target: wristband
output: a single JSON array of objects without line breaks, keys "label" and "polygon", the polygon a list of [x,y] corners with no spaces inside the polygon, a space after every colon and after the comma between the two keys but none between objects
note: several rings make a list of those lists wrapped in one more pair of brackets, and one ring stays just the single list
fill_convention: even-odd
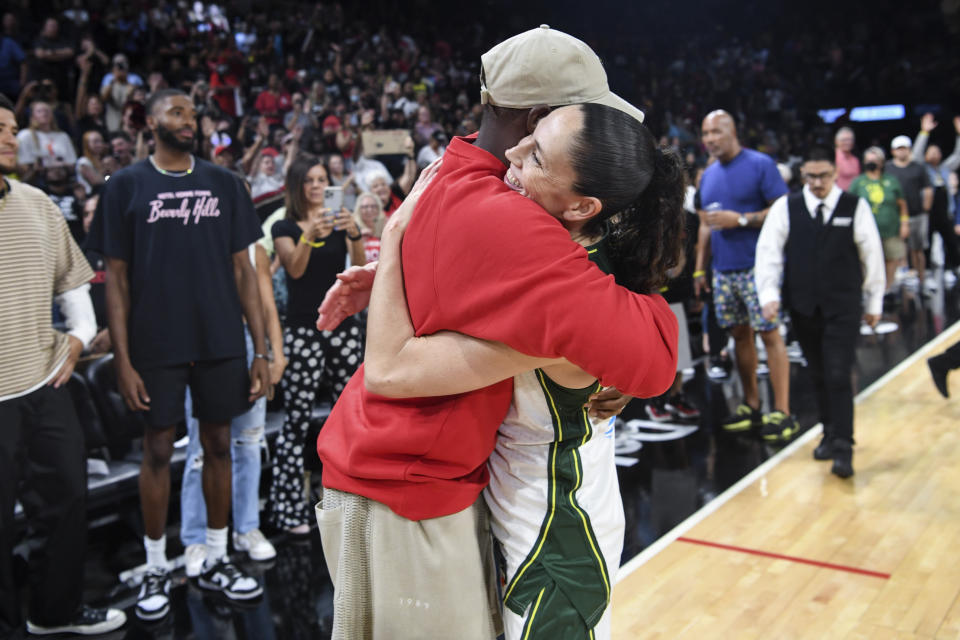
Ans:
[{"label": "wristband", "polygon": [[307,244],[314,248],[319,248],[325,246],[325,241],[314,242],[307,239],[305,235],[302,233],[298,242]]},{"label": "wristband", "polygon": [[901,216],[900,219],[901,222],[907,222],[909,221],[909,217],[907,217]]},{"label": "wristband", "polygon": [[362,238],[362,234],[357,234],[356,236],[352,236],[348,234],[347,236],[348,240],[353,241],[357,241],[361,239]]},{"label": "wristband", "polygon": [[253,355],[254,359],[260,358],[265,360],[269,362],[273,360],[271,357],[265,354],[258,353],[254,353]]},{"label": "wristband", "polygon": [[705,277],[705,271],[703,270],[697,270],[693,272],[693,278]]}]

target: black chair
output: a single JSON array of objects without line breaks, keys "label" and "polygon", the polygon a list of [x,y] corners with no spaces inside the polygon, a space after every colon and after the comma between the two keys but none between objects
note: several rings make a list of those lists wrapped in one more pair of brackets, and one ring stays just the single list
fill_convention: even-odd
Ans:
[{"label": "black chair", "polygon": [[68,382],[66,387],[71,396],[78,420],[84,432],[86,449],[89,457],[95,457],[108,459],[107,451],[107,437],[104,430],[103,422],[93,398],[88,382],[81,374],[75,371]]},{"label": "black chair", "polygon": [[128,409],[118,390],[113,362],[113,354],[109,354],[91,363],[86,372],[86,377],[94,402],[101,418],[107,448],[114,458],[123,458],[132,449],[132,441],[143,436],[144,424],[142,418]]}]

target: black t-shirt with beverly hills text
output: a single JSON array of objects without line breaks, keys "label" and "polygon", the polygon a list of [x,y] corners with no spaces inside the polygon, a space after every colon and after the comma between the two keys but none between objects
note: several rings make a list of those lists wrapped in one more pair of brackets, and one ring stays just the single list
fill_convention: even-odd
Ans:
[{"label": "black t-shirt with beverly hills text", "polygon": [[130,358],[136,369],[245,356],[241,306],[232,261],[233,254],[244,250],[262,235],[250,196],[239,177],[198,158],[192,173],[181,177],[163,175],[147,160],[132,165],[112,175],[104,187],[87,243],[87,248],[127,262],[131,304],[128,322]]}]

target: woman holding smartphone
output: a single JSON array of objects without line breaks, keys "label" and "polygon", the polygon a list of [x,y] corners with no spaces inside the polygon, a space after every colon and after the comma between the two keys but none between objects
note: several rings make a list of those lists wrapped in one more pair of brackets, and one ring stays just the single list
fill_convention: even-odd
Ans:
[{"label": "woman holding smartphone", "polygon": [[328,170],[319,159],[307,156],[294,161],[287,175],[284,218],[276,222],[271,229],[275,250],[285,271],[288,294],[287,314],[284,323],[284,352],[289,363],[284,378],[285,421],[276,443],[276,463],[270,495],[274,525],[296,535],[307,535],[312,516],[303,493],[303,445],[319,390],[328,386],[335,401],[361,361],[363,351],[361,327],[356,319],[350,318],[333,332],[319,331],[315,328],[316,312],[326,290],[334,284],[337,272],[343,271],[348,254],[353,265],[365,265],[363,238],[350,212],[341,205],[334,211],[330,206],[335,200],[324,201],[325,192],[330,185]]}]

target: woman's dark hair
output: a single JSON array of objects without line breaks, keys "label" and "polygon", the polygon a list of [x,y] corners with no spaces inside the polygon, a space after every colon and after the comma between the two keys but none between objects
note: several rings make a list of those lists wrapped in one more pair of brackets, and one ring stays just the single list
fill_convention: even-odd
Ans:
[{"label": "woman's dark hair", "polygon": [[648,128],[627,114],[607,106],[589,103],[580,105],[584,120],[583,126],[571,144],[572,167],[576,176],[572,188],[577,193],[598,198],[602,204],[602,211],[584,226],[583,232],[589,236],[601,235],[609,223],[607,245],[617,283],[639,293],[655,292],[668,280],[667,271],[677,265],[683,248],[684,223],[683,216],[684,178],[682,162],[675,152],[658,148]]},{"label": "woman's dark hair", "polygon": [[0,109],[4,109],[15,113],[15,108],[13,104],[5,94],[0,94]]},{"label": "woman's dark hair", "polygon": [[286,173],[284,199],[286,211],[286,219],[297,221],[303,220],[308,210],[308,206],[303,192],[307,174],[315,166],[322,165],[329,181],[330,174],[326,163],[319,157],[302,153],[292,164]]}]

